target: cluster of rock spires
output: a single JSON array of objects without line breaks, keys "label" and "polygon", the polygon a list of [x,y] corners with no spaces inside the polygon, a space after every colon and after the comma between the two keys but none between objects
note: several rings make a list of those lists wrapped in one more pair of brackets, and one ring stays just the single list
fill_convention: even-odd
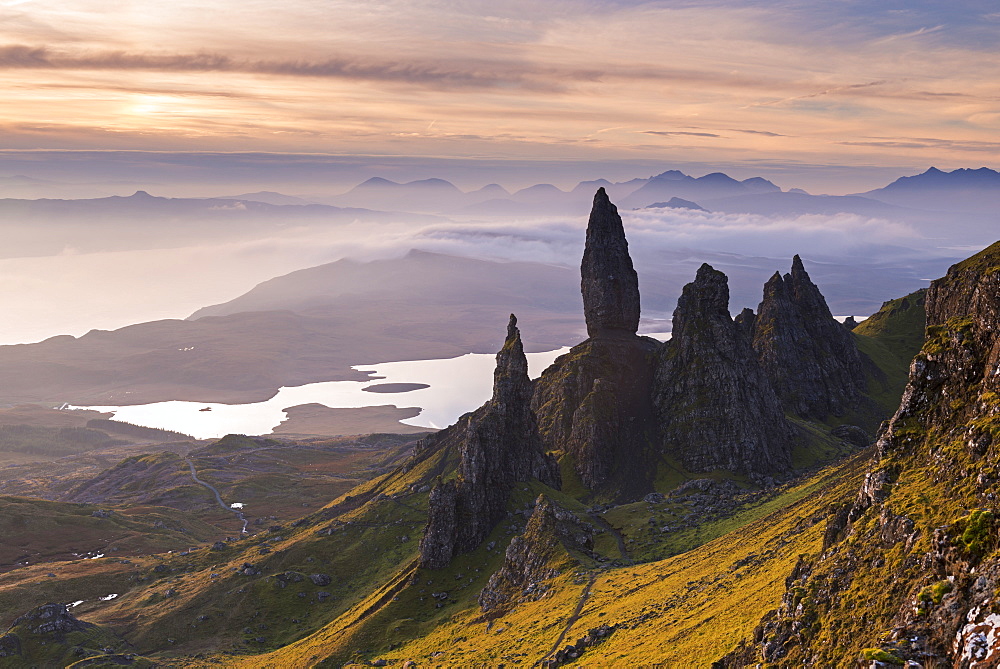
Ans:
[{"label": "cluster of rock spires", "polygon": [[422,452],[450,446],[461,454],[457,480],[436,483],[430,495],[430,518],[421,545],[421,565],[434,568],[447,565],[455,554],[475,548],[501,520],[513,484],[534,479],[558,488],[560,471],[552,453],[560,454],[587,488],[606,497],[633,499],[652,490],[653,478],[665,457],[690,472],[731,471],[766,484],[789,473],[794,430],[785,413],[820,419],[833,415],[842,417],[864,405],[868,377],[875,368],[856,348],[849,332],[833,318],[823,298],[796,255],[789,275],[771,277],[756,316],[748,309],[734,320],[730,315],[727,276],[705,264],[683,291],[673,317],[673,338],[665,344],[637,334],[640,311],[638,281],[619,214],[602,187],[595,194],[580,272],[588,339],[555,361],[533,385],[529,378],[515,318],[511,316],[507,339],[497,358],[493,398],[477,411],[425,441]]},{"label": "cluster of rock spires", "polygon": [[[554,363],[537,382],[533,401],[546,449],[570,455],[576,472],[587,488],[614,490],[625,498],[650,490],[650,478],[662,456],[676,460],[691,473],[723,469],[763,481],[784,475],[790,468],[790,452],[794,431],[785,413],[816,419],[854,414],[868,408],[867,379],[878,371],[857,349],[848,331],[833,318],[823,298],[796,255],[789,275],[776,274],[767,284],[757,316],[748,308],[734,320],[730,315],[727,279],[723,273],[703,264],[692,283],[685,286],[674,313],[672,339],[664,344],[637,335],[639,296],[620,217],[602,189],[595,197],[582,268],[582,287],[589,338]],[[606,306],[617,301],[623,306],[616,311]]]},{"label": "cluster of rock spires", "polygon": [[695,281],[685,286],[674,313],[672,338],[665,346],[656,371],[654,398],[664,451],[677,457],[688,471],[703,472],[720,469],[762,476],[778,476],[789,470],[792,432],[786,420],[780,403],[753,351],[750,340],[729,313],[729,294],[726,276],[705,263],[698,271]]}]

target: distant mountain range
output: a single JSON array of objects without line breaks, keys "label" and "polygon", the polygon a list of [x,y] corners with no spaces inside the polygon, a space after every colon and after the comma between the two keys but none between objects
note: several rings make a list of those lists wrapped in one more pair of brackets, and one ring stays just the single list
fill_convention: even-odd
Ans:
[{"label": "distant mountain range", "polygon": [[945,172],[932,167],[922,174],[898,179],[884,188],[846,196],[814,195],[797,188],[785,191],[769,180],[759,177],[738,180],[718,171],[695,178],[678,170],[668,170],[654,176],[613,183],[605,179],[582,181],[567,192],[551,184],[536,184],[511,193],[495,183],[474,191],[464,192],[444,179],[427,179],[400,184],[377,176],[369,179],[342,195],[315,199],[332,205],[441,214],[454,216],[521,217],[544,215],[583,215],[590,194],[602,186],[623,210],[657,207],[675,198],[711,211],[789,216],[809,214],[828,215],[843,213],[869,217],[885,217],[915,223],[918,227],[932,229],[935,237],[941,230],[939,212],[948,211],[974,215],[958,222],[956,235],[975,234],[990,222],[975,216],[994,211],[1000,204],[1000,173],[987,168],[963,169]]},{"label": "distant mountain range", "polygon": [[[294,195],[265,191],[206,198],[159,198],[141,190],[128,197],[118,196],[70,200],[48,199],[0,199],[0,226],[39,222],[66,226],[53,230],[52,237],[72,236],[82,222],[99,226],[114,222],[141,220],[180,226],[194,225],[202,235],[225,234],[226,228],[249,230],[248,225],[280,228],[285,225],[346,220],[390,220],[399,211],[413,216],[431,214],[460,217],[521,217],[563,215],[582,216],[594,191],[602,186],[625,210],[659,207],[675,198],[711,211],[766,215],[787,215],[847,213],[870,217],[886,217],[940,228],[940,212],[951,212],[972,216],[958,223],[963,235],[990,222],[977,216],[994,212],[1000,204],[1000,173],[988,168],[942,171],[932,167],[920,175],[902,177],[882,188],[846,196],[813,195],[797,188],[786,191],[761,176],[738,180],[718,171],[696,178],[677,170],[668,170],[654,176],[613,183],[604,179],[582,181],[567,192],[551,184],[537,184],[512,192],[495,183],[466,193],[445,179],[433,178],[401,183],[380,177],[371,177],[342,195]],[[6,182],[24,185],[26,177],[0,177],[0,195]],[[121,236],[156,234],[148,225]]]},{"label": "distant mountain range", "polygon": [[866,192],[860,195],[891,204],[946,212],[951,211],[985,213],[995,213],[1000,206],[1000,172],[984,167],[977,169],[958,169],[948,172],[932,167],[923,173],[914,176],[902,177],[882,188]]},{"label": "distant mountain range", "polygon": [[670,170],[646,179],[633,179],[625,182],[615,183],[602,179],[581,182],[567,192],[551,184],[536,184],[511,193],[495,183],[467,193],[447,181],[435,178],[399,183],[375,176],[339,196],[319,199],[334,205],[434,213],[499,216],[537,214],[585,214],[587,202],[597,188],[604,187],[610,196],[621,200],[624,208],[637,208],[674,197],[685,199],[715,199],[755,193],[781,192],[780,187],[760,177],[738,181],[722,173],[714,173],[695,178],[676,170]]}]

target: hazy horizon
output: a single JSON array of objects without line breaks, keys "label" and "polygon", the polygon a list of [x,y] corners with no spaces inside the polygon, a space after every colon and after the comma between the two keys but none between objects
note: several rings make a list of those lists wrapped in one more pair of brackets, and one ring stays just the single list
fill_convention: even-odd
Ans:
[{"label": "hazy horizon", "polygon": [[[324,204],[343,205],[342,194],[374,175],[399,182],[440,177],[468,192],[496,182],[512,192],[534,184],[554,184],[564,191],[585,180],[629,181],[677,169],[695,177],[721,171],[739,180],[761,176],[782,188],[835,196],[868,191],[934,166],[944,170],[1000,165],[995,96],[1000,14],[986,2],[857,4],[793,2],[562,0],[551,3],[414,3],[392,0],[364,4],[302,0],[291,3],[130,3],[125,7],[99,0],[50,7],[30,0],[0,2],[0,78],[8,94],[0,119],[0,198],[95,198],[144,192],[167,198],[229,196],[270,190]],[[378,219],[320,221],[276,211],[251,222],[145,210],[80,218],[78,211],[35,216],[4,209],[6,244],[0,262],[1,308],[7,316],[0,343],[24,342],[163,318],[183,318],[199,308],[235,298],[265,279],[339,259],[397,258],[411,248],[500,260],[532,260],[574,267],[590,194],[572,202],[521,202],[486,213],[456,205],[437,211],[369,199],[356,206],[398,212]],[[730,204],[705,215],[673,210],[625,215],[629,232],[648,253],[646,275],[658,286],[660,254],[760,256],[780,270],[792,253],[830,263],[888,264],[904,284],[984,243],[990,214],[935,214],[898,207],[819,206],[808,209]]]}]

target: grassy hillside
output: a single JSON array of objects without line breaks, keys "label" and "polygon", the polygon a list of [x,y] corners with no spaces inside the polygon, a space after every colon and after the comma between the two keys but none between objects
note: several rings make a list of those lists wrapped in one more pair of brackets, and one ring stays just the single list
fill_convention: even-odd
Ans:
[{"label": "grassy hillside", "polygon": [[[760,506],[733,522],[735,530],[682,555],[637,566],[614,567],[610,562],[584,558],[575,563],[564,563],[562,573],[545,582],[545,595],[537,601],[524,603],[498,619],[484,617],[475,598],[500,562],[499,551],[485,548],[506,535],[502,526],[481,549],[457,559],[448,569],[431,572],[403,566],[385,588],[376,591],[332,623],[289,647],[246,661],[245,666],[272,667],[304,667],[323,659],[323,666],[339,666],[343,662],[385,659],[394,664],[408,660],[423,664],[454,666],[538,663],[561,643],[570,643],[602,624],[618,626],[611,636],[580,659],[582,663],[604,666],[627,659],[628,663],[686,662],[688,666],[706,666],[748,634],[765,610],[774,607],[784,590],[784,580],[801,553],[815,551],[822,540],[828,509],[852,496],[860,480],[866,456],[860,455],[839,466],[828,469],[783,492],[768,506]],[[572,501],[550,492],[556,500],[572,506]],[[448,592],[441,600],[432,597],[435,590]],[[537,491],[520,491],[525,499]],[[743,595],[755,591],[749,602]]]},{"label": "grassy hillside", "polygon": [[151,506],[123,508],[112,510],[94,505],[64,503],[5,496],[0,496],[0,535],[5,538],[0,544],[0,571],[10,570],[19,565],[101,554],[124,556],[182,550],[194,544],[216,539],[221,533],[218,528],[207,524],[192,516],[172,509]]},{"label": "grassy hillside", "polygon": [[885,302],[879,311],[860,323],[853,331],[855,342],[860,350],[872,360],[886,377],[881,381],[869,379],[869,388],[871,396],[889,417],[897,408],[907,381],[910,363],[920,350],[924,340],[926,314],[924,307],[926,288],[900,298]]}]

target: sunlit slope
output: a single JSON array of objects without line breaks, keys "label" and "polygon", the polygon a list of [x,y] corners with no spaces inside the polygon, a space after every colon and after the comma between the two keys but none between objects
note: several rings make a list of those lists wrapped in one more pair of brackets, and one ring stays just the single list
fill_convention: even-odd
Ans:
[{"label": "sunlit slope", "polygon": [[[587,630],[605,625],[617,626],[606,641],[593,647],[578,661],[599,666],[648,662],[686,662],[688,666],[705,666],[726,652],[751,631],[763,613],[776,605],[784,591],[786,578],[801,554],[819,551],[829,510],[855,494],[868,452],[821,472],[784,493],[771,513],[689,552],[659,562],[617,568],[569,554],[557,561],[560,574],[544,583],[547,592],[539,601],[520,603],[513,611],[493,620],[483,614],[475,599],[501,560],[498,550],[487,550],[489,543],[441,571],[418,570],[406,564],[381,588],[321,630],[288,647],[247,661],[246,666],[274,667],[337,666],[345,662],[381,659],[447,666],[537,662],[559,647],[586,635]],[[506,534],[501,526],[490,541]],[[555,492],[556,501],[573,504]],[[519,491],[527,499],[534,491]]]},{"label": "sunlit slope", "polygon": [[791,580],[780,609],[762,621],[760,627],[726,666],[740,667],[762,661],[794,665],[841,666],[865,658],[901,665],[911,660],[925,666],[996,666],[1000,658],[996,594],[1000,589],[1000,525],[997,521],[1000,385],[998,371],[1000,304],[1000,246],[1000,242],[949,269],[947,276],[932,283],[927,295],[927,338],[914,361],[901,406],[877,445],[876,456],[852,504],[837,515],[829,549],[808,559]]}]

